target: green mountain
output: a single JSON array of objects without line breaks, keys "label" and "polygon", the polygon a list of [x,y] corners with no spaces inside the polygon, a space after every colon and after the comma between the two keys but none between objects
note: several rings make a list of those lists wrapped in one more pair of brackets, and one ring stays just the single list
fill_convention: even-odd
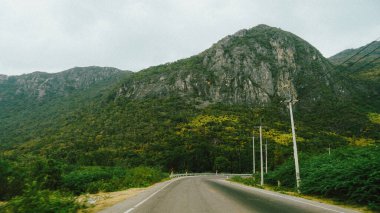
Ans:
[{"label": "green mountain", "polygon": [[[338,65],[342,63],[348,59],[352,57],[352,60],[348,61],[347,65],[353,64],[356,60],[358,65],[363,65],[370,62],[375,62],[368,65],[371,66],[378,66],[380,62],[376,58],[380,57],[380,41],[375,41],[363,46],[356,49],[350,49],[344,50],[329,58],[330,61],[335,64]],[[367,57],[363,58],[365,55],[369,55]],[[351,68],[358,68],[358,66],[354,67]],[[359,61],[362,57],[363,59]]]},{"label": "green mountain", "polygon": [[356,83],[350,86],[357,86],[357,90],[360,90],[360,95],[364,95],[367,96],[367,100],[371,100],[372,104],[379,106],[377,100],[379,99],[380,83],[380,41],[375,41],[363,46],[356,49],[351,49],[345,50],[329,58],[330,61],[335,64],[338,65],[343,75],[348,76],[356,82]]},{"label": "green mountain", "polygon": [[[329,74],[335,71],[330,62],[323,57],[319,51],[305,41],[291,33],[264,25],[260,25],[248,30],[242,30],[230,36],[224,38],[205,51],[195,56],[172,63],[149,68],[141,71],[132,76],[126,81],[118,92],[116,97],[123,97],[131,99],[141,99],[149,97],[163,97],[175,94],[181,96],[213,103],[248,104],[264,105],[273,101],[286,99],[291,94],[296,98],[303,95],[310,86],[317,87],[327,93],[342,95],[340,91],[341,85],[334,84],[334,76]],[[307,100],[320,98],[319,91],[308,91]]]},{"label": "green mountain", "polygon": [[42,72],[35,72],[18,76],[8,76],[2,75],[0,78],[0,118],[2,125],[0,133],[0,143],[3,147],[5,144],[22,143],[32,138],[39,137],[48,133],[50,128],[56,127],[60,125],[59,118],[76,109],[82,107],[89,101],[95,99],[110,90],[115,83],[131,72],[125,72],[115,68],[101,67],[77,67],[58,73],[51,74]]},{"label": "green mountain", "polygon": [[247,30],[243,30],[222,39],[200,54],[171,63],[156,66],[134,73],[123,73],[111,68],[97,68],[109,74],[85,77],[87,72],[75,70],[55,74],[57,79],[49,81],[49,74],[38,73],[22,76],[0,78],[1,95],[1,122],[5,126],[0,130],[2,154],[9,159],[27,155],[40,156],[78,165],[129,166],[145,165],[162,167],[166,170],[185,171],[209,171],[217,169],[228,172],[246,172],[251,170],[251,143],[252,131],[258,137],[257,125],[261,122],[265,125],[264,136],[269,142],[269,164],[272,171],[292,155],[290,124],[288,110],[283,102],[291,97],[299,100],[294,109],[300,154],[325,152],[328,147],[334,148],[351,145],[369,145],[378,143],[380,126],[378,102],[365,95],[374,95],[372,86],[343,72],[321,55],[317,49],[292,33],[264,25],[260,25]]}]

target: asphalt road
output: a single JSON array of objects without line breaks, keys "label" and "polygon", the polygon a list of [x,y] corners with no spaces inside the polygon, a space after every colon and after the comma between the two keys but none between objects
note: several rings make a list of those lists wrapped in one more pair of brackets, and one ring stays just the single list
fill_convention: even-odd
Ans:
[{"label": "asphalt road", "polygon": [[319,212],[356,212],[351,210],[345,209],[335,206],[320,203],[265,190],[258,189],[227,181],[223,177],[213,176],[207,176],[205,177],[190,177],[174,179],[157,185],[138,195],[102,211],[103,213],[118,212],[127,213],[131,212],[136,213],[189,213],[218,212],[225,213],[264,212],[278,213]]}]

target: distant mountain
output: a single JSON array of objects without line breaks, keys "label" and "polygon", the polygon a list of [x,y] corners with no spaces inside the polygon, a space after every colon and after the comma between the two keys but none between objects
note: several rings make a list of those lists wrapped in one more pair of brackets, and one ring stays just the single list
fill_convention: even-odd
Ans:
[{"label": "distant mountain", "polygon": [[125,73],[120,70],[115,68],[105,67],[77,67],[61,72],[52,74],[43,72],[35,72],[18,76],[6,76],[4,75],[0,76],[0,101],[5,101],[7,97],[13,99],[17,97],[26,97],[40,100],[48,97],[57,96],[65,96],[70,94],[75,91],[84,90],[89,88],[96,83],[115,80],[123,74]]},{"label": "distant mountain", "polygon": [[342,75],[349,77],[351,81],[350,87],[356,87],[356,91],[358,96],[363,97],[364,95],[368,99],[373,99],[368,103],[377,107],[380,105],[380,101],[378,101],[380,98],[380,41],[375,41],[363,46],[356,49],[348,49],[341,52],[329,58],[331,62],[340,66],[338,67]]},{"label": "distant mountain", "polygon": [[[380,64],[380,59],[375,61],[373,61],[379,57],[380,57],[380,41],[374,41],[364,46],[354,49],[347,49],[340,52],[335,55],[330,57],[329,60],[336,65],[338,65],[350,58],[354,57],[345,63],[347,66],[350,65],[356,61],[358,61],[356,66],[351,68],[359,68],[361,67],[357,65],[363,65],[372,62],[374,62],[374,64],[370,64],[371,66],[374,65],[379,66]],[[361,59],[363,57],[368,54],[365,58]]]}]

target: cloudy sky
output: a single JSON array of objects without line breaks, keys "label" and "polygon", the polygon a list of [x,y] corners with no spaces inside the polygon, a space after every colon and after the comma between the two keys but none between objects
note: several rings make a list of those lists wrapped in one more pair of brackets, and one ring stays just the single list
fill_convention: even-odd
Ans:
[{"label": "cloudy sky", "polygon": [[121,69],[136,71],[150,66],[172,61],[199,53],[223,37],[244,28],[249,28],[262,23],[292,32],[305,39],[321,51],[324,56],[328,57],[344,49],[362,46],[380,37],[380,1],[376,0],[268,0],[264,1],[250,0],[97,0],[0,0],[0,74],[17,75],[36,71],[57,72],[76,66],[88,66],[92,65],[116,67]]}]

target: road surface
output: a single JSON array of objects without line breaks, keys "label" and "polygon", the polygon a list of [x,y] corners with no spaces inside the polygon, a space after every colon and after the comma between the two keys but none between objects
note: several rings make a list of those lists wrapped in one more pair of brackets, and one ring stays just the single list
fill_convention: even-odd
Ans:
[{"label": "road surface", "polygon": [[229,213],[260,212],[267,213],[288,213],[309,212],[313,213],[320,212],[356,212],[351,210],[345,209],[338,207],[278,193],[246,186],[239,184],[230,182],[219,176],[204,176],[202,177],[191,177],[179,178],[158,184],[132,198],[126,200],[102,211],[102,213],[177,213],[214,213],[212,212]]}]

